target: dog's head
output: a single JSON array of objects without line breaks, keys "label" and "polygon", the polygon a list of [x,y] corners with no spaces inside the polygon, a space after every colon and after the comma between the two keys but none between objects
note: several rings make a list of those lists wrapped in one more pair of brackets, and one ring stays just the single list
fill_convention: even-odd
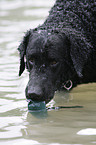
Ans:
[{"label": "dog's head", "polygon": [[[77,48],[76,43],[72,42],[73,43],[72,45],[74,46],[71,46],[68,37],[64,34],[53,32],[55,33],[49,33],[45,31],[35,31],[31,30],[26,33],[26,34],[18,49],[20,52],[20,69],[19,74],[20,76],[23,72],[25,68],[25,64],[29,72],[29,80],[28,84],[26,88],[26,95],[27,99],[31,99],[34,101],[44,101],[47,103],[52,99],[56,90],[61,88],[62,84],[63,83],[68,80],[76,80],[77,76],[81,77],[83,62],[84,58],[83,61],[80,57],[80,54],[77,53],[76,46]],[[24,60],[25,57],[26,61],[26,63]]]}]

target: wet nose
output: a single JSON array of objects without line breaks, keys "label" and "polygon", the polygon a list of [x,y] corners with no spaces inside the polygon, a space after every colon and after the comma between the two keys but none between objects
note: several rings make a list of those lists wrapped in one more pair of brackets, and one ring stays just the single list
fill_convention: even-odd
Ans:
[{"label": "wet nose", "polygon": [[36,88],[26,88],[26,92],[27,90],[26,95],[27,99],[30,99],[34,101],[43,101],[44,99],[44,92],[38,87],[34,87]]}]

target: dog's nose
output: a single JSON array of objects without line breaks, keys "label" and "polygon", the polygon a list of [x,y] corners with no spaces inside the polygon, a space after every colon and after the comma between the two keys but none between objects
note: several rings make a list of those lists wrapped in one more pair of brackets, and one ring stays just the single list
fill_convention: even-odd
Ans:
[{"label": "dog's nose", "polygon": [[30,99],[34,101],[43,101],[44,99],[44,94],[42,90],[41,89],[37,87],[38,88],[34,87],[36,88],[26,88],[26,92],[27,90],[26,95],[27,99]]}]

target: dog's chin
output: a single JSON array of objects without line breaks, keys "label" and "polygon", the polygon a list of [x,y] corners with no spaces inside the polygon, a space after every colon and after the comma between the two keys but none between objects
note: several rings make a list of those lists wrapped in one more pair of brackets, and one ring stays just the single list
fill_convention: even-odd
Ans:
[{"label": "dog's chin", "polygon": [[54,96],[50,97],[50,98],[45,100],[46,105],[47,104],[52,100]]},{"label": "dog's chin", "polygon": [[47,104],[52,100],[54,96],[51,96],[47,98],[42,97],[44,98],[39,100],[40,99],[33,99],[29,97],[26,97],[27,101],[29,102],[30,101],[34,101],[39,103],[40,102],[45,102]]}]

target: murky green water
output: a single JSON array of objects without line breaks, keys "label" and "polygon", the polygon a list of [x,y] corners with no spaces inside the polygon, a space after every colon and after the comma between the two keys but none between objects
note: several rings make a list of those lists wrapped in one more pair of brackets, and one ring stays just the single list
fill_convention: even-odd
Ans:
[{"label": "murky green water", "polygon": [[76,144],[81,145],[85,144],[89,145],[92,144],[96,144],[96,85],[94,82],[93,84],[81,85],[76,88],[72,90],[70,94],[62,92],[61,93],[57,92],[54,100],[49,104],[58,106],[62,105],[68,106],[72,105],[73,106],[79,105],[84,107],[82,108],[63,109],[57,110],[50,110],[45,114],[32,114],[28,113],[27,108],[27,103],[25,99],[24,89],[27,83],[28,78],[28,74],[26,71],[19,79],[18,75],[19,63],[19,58],[17,50],[17,46],[19,45],[21,39],[24,34],[29,28],[33,28],[37,26],[42,23],[47,15],[50,8],[53,4],[55,0],[0,0],[0,144],[5,145],[38,145],[63,145]]}]

